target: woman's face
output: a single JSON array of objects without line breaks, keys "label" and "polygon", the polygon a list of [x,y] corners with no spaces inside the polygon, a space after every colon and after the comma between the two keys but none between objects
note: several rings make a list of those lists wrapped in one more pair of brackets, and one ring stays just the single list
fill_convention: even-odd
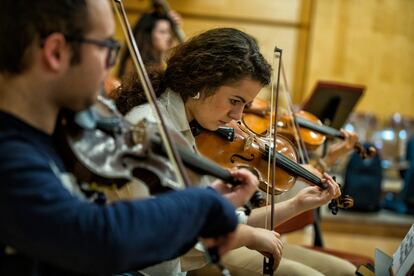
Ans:
[{"label": "woman's face", "polygon": [[187,115],[191,120],[195,119],[202,127],[213,131],[218,129],[219,127],[224,126],[232,120],[240,120],[245,106],[253,101],[253,100],[262,88],[262,85],[257,81],[251,80],[250,78],[246,78],[231,85],[220,86],[211,96],[204,97],[202,96],[197,100],[190,98],[186,101],[186,107]]},{"label": "woman's face", "polygon": [[172,46],[172,34],[171,25],[169,21],[167,20],[161,19],[163,20],[158,20],[152,33],[152,40],[154,48],[161,53],[163,53],[170,49]]}]

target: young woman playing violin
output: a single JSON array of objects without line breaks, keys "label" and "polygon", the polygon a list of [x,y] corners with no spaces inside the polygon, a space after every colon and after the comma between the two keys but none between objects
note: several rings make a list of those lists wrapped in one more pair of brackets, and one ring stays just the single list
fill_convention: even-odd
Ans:
[{"label": "young woman playing violin", "polygon": [[[240,120],[244,107],[254,99],[261,89],[270,83],[271,68],[262,56],[254,39],[250,36],[236,29],[228,28],[220,28],[207,31],[193,38],[176,48],[168,61],[165,72],[152,72],[151,79],[159,98],[160,107],[168,119],[168,124],[181,132],[188,142],[188,146],[196,150],[195,139],[190,126],[194,121],[206,129],[213,131],[234,120]],[[238,242],[231,259],[224,259],[226,266],[237,271],[237,275],[261,275],[262,257],[259,253],[274,256],[276,269],[282,254],[282,244],[278,233],[261,228],[269,215],[264,206],[253,210],[250,216],[241,218],[242,225],[236,235]],[[355,269],[351,264],[335,257],[294,246],[288,246],[287,253],[280,263],[277,273],[283,275],[318,273],[327,273],[331,275],[353,274]],[[304,211],[318,207],[339,196],[340,192],[338,186],[328,174],[319,175],[328,188],[324,190],[314,186],[307,187],[299,192],[294,198],[274,205],[277,215],[277,225]],[[129,121],[135,123],[144,118],[153,119],[152,111],[145,101],[141,87],[135,77],[124,83],[115,94],[118,108],[124,113]],[[193,257],[188,267],[186,257],[182,257],[182,271],[187,271],[202,265],[203,261]],[[311,263],[321,263],[323,267]],[[296,262],[295,258],[300,258],[300,262]],[[302,256],[306,256],[304,261]]]}]

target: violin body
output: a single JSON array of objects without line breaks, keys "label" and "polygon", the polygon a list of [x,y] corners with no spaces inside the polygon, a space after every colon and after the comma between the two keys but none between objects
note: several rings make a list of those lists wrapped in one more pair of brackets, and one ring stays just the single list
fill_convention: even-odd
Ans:
[{"label": "violin body", "polygon": [[[267,193],[272,185],[267,181],[263,181],[263,175],[269,175],[270,163],[273,159],[269,159],[269,146],[273,141],[258,137],[240,122],[238,123],[230,123],[228,128],[222,128],[215,132],[206,130],[202,130],[196,137],[196,145],[201,154],[225,167],[230,168],[238,166],[252,168],[258,171],[261,190]],[[277,135],[275,156],[276,160],[275,183],[274,194],[279,194],[289,190],[294,184],[297,178],[300,177],[309,182],[323,189],[327,188],[320,178],[297,163],[298,157],[295,148],[291,142],[282,136]],[[335,215],[338,211],[338,208],[349,208],[353,206],[353,199],[346,195],[341,195],[338,199],[333,199],[329,207]]]},{"label": "violin body", "polygon": [[[343,133],[333,128],[323,125],[321,121],[314,115],[308,112],[302,110],[294,114],[300,136],[306,148],[311,151],[315,150],[326,141],[326,137],[345,139]],[[264,100],[256,98],[250,107],[246,109],[242,117],[242,122],[253,132],[261,136],[269,136],[269,124],[271,115],[268,102]],[[294,121],[292,116],[286,115],[282,115],[276,119],[277,132],[285,136],[294,143],[296,143],[295,135],[297,135]],[[354,147],[356,151],[363,159],[371,157],[376,154],[375,148],[365,149],[358,141]]]},{"label": "violin body", "polygon": [[[214,132],[206,130],[201,131],[201,133],[195,137],[198,151],[203,155],[219,164],[225,168],[242,167],[254,168],[259,176],[260,185],[260,189],[266,192],[272,185],[262,178],[268,176],[268,155],[265,150],[267,143],[254,135],[250,135],[240,129],[240,127],[234,122],[228,130],[230,131],[234,130],[233,135],[227,135],[225,129],[222,129],[223,135],[218,134]],[[296,181],[296,177],[277,167],[276,170],[275,194],[280,194],[290,189]],[[298,158],[292,144],[282,136],[278,136],[276,146],[277,151],[293,161],[296,162]]]},{"label": "violin body", "polygon": [[270,110],[269,103],[266,101],[257,97],[256,97],[253,102],[249,107],[245,109],[241,119],[244,125],[251,131],[255,133],[260,136],[267,136],[269,131],[270,114]]},{"label": "violin body", "polygon": [[[114,187],[117,189],[121,188],[135,179],[139,179],[145,183],[151,195],[171,190],[180,188],[173,169],[168,159],[163,156],[153,152],[150,138],[154,135],[154,128],[149,127],[143,122],[141,126],[137,126],[136,132],[126,132],[122,133],[117,130],[111,133],[106,130],[95,128],[90,129],[79,126],[70,116],[62,115],[56,132],[64,158],[67,169],[73,173],[82,182],[92,184],[96,186],[105,186]],[[136,143],[137,139],[141,142]]]},{"label": "violin body", "polygon": [[[67,168],[71,172],[82,182],[87,183],[86,191],[105,191],[106,195],[109,188],[116,191],[122,188],[137,179],[141,180],[146,186],[144,195],[136,194],[135,197],[141,197],[160,193],[171,190],[176,190],[185,188],[177,179],[173,165],[167,157],[166,149],[159,135],[157,124],[144,120],[135,125],[131,125],[118,114],[113,113],[116,108],[109,99],[101,100],[90,109],[77,115],[66,113],[61,114],[55,136]],[[178,131],[169,130],[178,154],[185,165],[192,183],[199,183],[202,175],[210,175],[232,185],[240,184],[238,180],[233,178],[229,171],[188,149],[185,140]],[[256,194],[251,201],[252,206],[260,206],[264,200]]]},{"label": "violin body", "polygon": [[[263,136],[269,135],[269,124],[271,115],[268,102],[257,97],[252,104],[242,116],[242,122],[253,132]],[[307,149],[311,150],[315,150],[325,142],[326,138],[323,134],[308,128],[301,127],[298,131]],[[277,118],[276,128],[277,126],[277,133],[286,137],[293,143],[295,143],[295,133],[296,129],[293,118],[287,114],[283,114]],[[296,118],[300,118],[317,125],[322,126],[322,122],[317,117],[310,113],[305,111],[300,111],[295,114]]]},{"label": "violin body", "polygon": [[[320,146],[326,141],[326,136],[316,131],[303,127],[299,127],[299,133],[302,140],[307,149],[312,151],[315,150]],[[293,118],[290,116],[285,115],[280,118],[277,122],[277,128],[278,133],[287,137],[292,141],[295,141],[294,131],[295,128]],[[302,110],[296,113],[295,112],[296,120],[300,118],[309,122],[316,125],[322,126],[322,122],[318,118],[312,114],[308,112]]]}]

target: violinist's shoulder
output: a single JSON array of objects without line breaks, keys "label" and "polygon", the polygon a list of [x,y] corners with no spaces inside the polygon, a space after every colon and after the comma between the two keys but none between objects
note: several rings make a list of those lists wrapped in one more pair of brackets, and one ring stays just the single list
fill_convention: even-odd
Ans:
[{"label": "violinist's shoulder", "polygon": [[[18,153],[22,151],[26,151],[35,148],[35,146],[23,135],[16,130],[12,129],[10,129],[6,131],[0,131],[0,153],[8,152],[13,153]],[[4,154],[0,154],[1,158],[6,156]]]},{"label": "violinist's shoulder", "polygon": [[128,122],[132,124],[136,124],[140,121],[144,119],[146,119],[152,122],[156,122],[155,117],[152,110],[150,105],[147,103],[142,105],[136,106],[129,111],[125,116],[125,118]]},{"label": "violinist's shoulder", "polygon": [[10,163],[16,160],[23,160],[27,161],[34,160],[41,160],[43,156],[39,149],[37,145],[32,143],[22,135],[17,133],[10,132],[7,134],[0,134],[0,164],[3,162]]}]

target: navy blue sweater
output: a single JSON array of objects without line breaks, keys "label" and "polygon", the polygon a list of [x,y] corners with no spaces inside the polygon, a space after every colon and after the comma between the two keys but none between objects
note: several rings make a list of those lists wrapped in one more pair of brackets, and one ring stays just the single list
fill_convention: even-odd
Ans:
[{"label": "navy blue sweater", "polygon": [[65,172],[64,166],[53,146],[52,137],[1,111],[0,114],[0,244],[10,246],[17,250],[21,265],[16,265],[11,256],[0,256],[0,274],[12,266],[15,275],[45,275],[73,275],[77,274],[108,275],[113,273],[146,267],[181,255],[194,245],[199,236],[207,237],[226,233],[235,229],[237,221],[232,205],[212,189],[189,189],[179,192],[173,192],[151,199],[120,202],[107,205],[100,205],[82,200],[70,193],[62,184],[59,172]]}]

